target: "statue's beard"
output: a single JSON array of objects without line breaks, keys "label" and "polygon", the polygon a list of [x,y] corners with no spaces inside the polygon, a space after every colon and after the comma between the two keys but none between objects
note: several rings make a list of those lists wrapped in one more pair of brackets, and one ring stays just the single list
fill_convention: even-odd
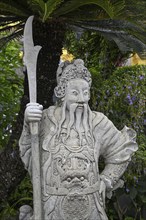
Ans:
[{"label": "statue's beard", "polygon": [[[70,105],[70,109],[68,111],[67,106],[65,101],[62,107],[62,112],[61,119],[59,125],[58,133],[58,137],[60,136],[62,125],[63,125],[65,121],[67,121],[67,130],[66,141],[70,136],[72,126],[73,127],[74,127],[79,136],[80,145],[81,145],[82,139],[82,131],[86,132],[85,133],[85,137],[88,143],[89,143],[89,138],[91,138],[92,134],[92,113],[88,105],[89,104],[83,104],[82,108],[81,106],[80,108],[78,103],[74,103]],[[68,120],[65,119],[67,119],[67,113],[68,115]]]}]

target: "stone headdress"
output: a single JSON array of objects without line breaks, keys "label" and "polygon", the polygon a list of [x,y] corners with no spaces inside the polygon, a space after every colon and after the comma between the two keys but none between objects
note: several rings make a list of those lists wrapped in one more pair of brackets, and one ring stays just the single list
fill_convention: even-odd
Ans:
[{"label": "stone headdress", "polygon": [[91,75],[87,68],[84,65],[84,61],[80,59],[77,59],[72,62],[67,61],[60,64],[57,70],[57,85],[54,90],[55,96],[58,98],[63,98],[65,96],[66,86],[67,88],[67,83],[72,79],[83,79],[88,82],[90,88],[91,86],[91,81],[92,83]]}]

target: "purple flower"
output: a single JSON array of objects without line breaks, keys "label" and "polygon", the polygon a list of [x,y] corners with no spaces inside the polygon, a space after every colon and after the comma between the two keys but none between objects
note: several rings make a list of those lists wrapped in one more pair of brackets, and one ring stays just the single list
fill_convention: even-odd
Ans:
[{"label": "purple flower", "polygon": [[133,105],[133,104],[132,100],[129,100],[129,105]]},{"label": "purple flower", "polygon": [[131,96],[132,95],[128,94],[127,95],[128,104],[131,105],[133,104],[133,102],[131,98]]},{"label": "purple flower", "polygon": [[139,78],[141,81],[144,77],[144,75],[140,75]]},{"label": "purple flower", "polygon": [[128,89],[132,89],[132,86],[128,86]]},{"label": "purple flower", "polygon": [[134,102],[136,100],[136,96],[132,96],[131,100]]},{"label": "purple flower", "polygon": [[115,93],[116,96],[120,96],[118,92]]},{"label": "purple flower", "polygon": [[115,89],[118,87],[114,86],[112,87]]},{"label": "purple flower", "polygon": [[132,98],[131,97],[129,93],[128,92],[127,98],[128,100]]}]

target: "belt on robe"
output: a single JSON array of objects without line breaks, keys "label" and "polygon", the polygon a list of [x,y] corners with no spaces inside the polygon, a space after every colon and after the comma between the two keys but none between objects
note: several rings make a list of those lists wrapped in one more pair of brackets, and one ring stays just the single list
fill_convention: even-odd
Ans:
[{"label": "belt on robe", "polygon": [[59,188],[53,187],[48,187],[47,192],[47,194],[52,195],[62,196],[71,195],[75,195],[79,196],[91,194],[97,192],[99,189],[100,182],[101,181],[97,182],[91,186],[89,186],[85,188],[80,188],[76,190],[70,190],[66,188],[60,187]]}]

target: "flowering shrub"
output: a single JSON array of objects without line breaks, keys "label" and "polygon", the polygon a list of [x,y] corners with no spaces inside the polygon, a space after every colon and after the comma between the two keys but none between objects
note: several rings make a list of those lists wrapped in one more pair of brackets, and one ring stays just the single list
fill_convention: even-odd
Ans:
[{"label": "flowering shrub", "polygon": [[138,65],[140,66],[122,67],[118,68],[107,80],[103,81],[101,77],[99,81],[99,76],[93,75],[93,84],[94,96],[93,109],[104,112],[114,123],[118,128],[122,128],[125,124],[128,126],[132,127],[139,133],[143,133],[144,131],[143,129],[145,109],[146,81],[145,82],[146,74],[145,76],[146,66],[142,66]]},{"label": "flowering shrub", "polygon": [[[132,160],[124,176],[125,182],[125,188],[120,195],[116,193],[114,198],[117,204],[119,204],[120,198],[124,196],[126,202],[127,195],[130,202],[130,206],[127,205],[127,211],[123,210],[122,207],[115,206],[118,211],[118,218],[110,218],[113,219],[128,219],[124,217],[131,217],[134,219],[145,219],[146,216],[143,217],[142,212],[144,213],[145,208],[146,204],[146,121],[146,108],[145,104],[146,92],[146,66],[140,65],[136,66],[124,67],[119,67],[112,73],[108,79],[103,80],[102,75],[95,69],[91,68],[90,70],[93,76],[93,83],[91,95],[92,109],[103,112],[114,123],[118,129],[122,129],[125,125],[134,129],[137,133],[137,140],[139,147],[139,149],[132,159]],[[128,210],[131,214],[127,214]],[[130,210],[135,209],[135,212]],[[113,210],[113,207],[110,209]]]}]

